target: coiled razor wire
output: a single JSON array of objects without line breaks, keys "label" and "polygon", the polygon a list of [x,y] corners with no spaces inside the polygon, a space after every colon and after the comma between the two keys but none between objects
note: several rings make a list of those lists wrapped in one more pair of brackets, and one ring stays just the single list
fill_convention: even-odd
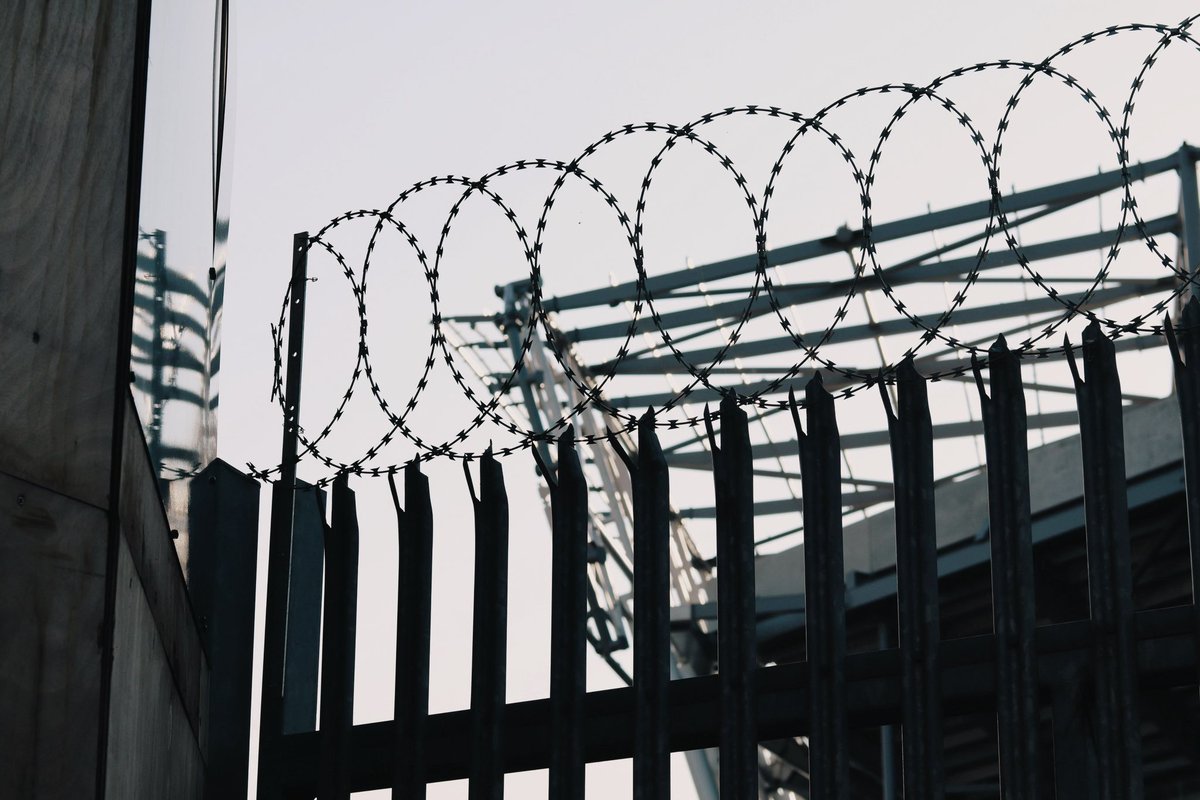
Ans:
[{"label": "coiled razor wire", "polygon": [[[798,401],[767,398],[806,367],[828,371],[844,379],[837,396],[847,397],[878,384],[894,382],[896,366],[936,340],[962,356],[957,364],[925,375],[930,380],[959,377],[988,360],[986,348],[952,336],[952,320],[976,282],[996,233],[1032,282],[1063,309],[1062,315],[1013,347],[1021,357],[1047,358],[1071,347],[1049,343],[1065,323],[1080,316],[1098,324],[1111,339],[1133,334],[1164,335],[1164,323],[1155,321],[1198,279],[1164,252],[1140,216],[1133,191],[1128,142],[1137,97],[1166,48],[1179,41],[1200,52],[1200,42],[1189,33],[1199,14],[1174,25],[1130,23],[1081,36],[1040,61],[996,60],[955,69],[922,86],[906,83],[861,88],[839,98],[810,116],[776,107],[752,105],[722,109],[683,125],[649,122],[626,125],[603,135],[570,161],[539,159],[514,161],[477,178],[451,175],[430,178],[413,184],[385,208],[351,211],[333,218],[308,240],[308,248],[319,247],[333,257],[351,289],[359,320],[357,356],[348,384],[331,418],[311,437],[300,428],[301,458],[310,456],[335,473],[377,476],[396,472],[403,466],[371,464],[398,433],[416,447],[416,461],[444,457],[472,462],[484,453],[460,448],[472,432],[489,422],[517,436],[515,443],[489,451],[504,457],[573,430],[571,421],[588,408],[600,410],[611,420],[608,435],[576,435],[576,442],[590,444],[636,428],[638,416],[611,405],[602,392],[629,354],[640,318],[647,309],[663,344],[692,379],[656,411],[656,426],[672,429],[702,425],[703,415],[664,418],[663,412],[680,406],[700,387],[735,396],[739,403],[765,408],[784,407]],[[1082,296],[1065,297],[1032,265],[1013,232],[1000,188],[1004,137],[1026,91],[1041,77],[1056,81],[1075,93],[1103,124],[1117,154],[1123,194],[1119,223],[1100,267]],[[988,180],[990,209],[975,261],[946,309],[932,322],[911,310],[895,291],[879,261],[873,234],[872,190],[885,145],[903,118],[922,102],[935,103],[950,114],[978,152]],[[714,159],[740,189],[754,229],[756,265],[747,300],[722,346],[706,366],[691,363],[672,338],[648,285],[643,246],[643,220],[654,175],[671,152],[680,147],[695,147]],[[790,321],[769,270],[766,227],[777,181],[797,143],[810,133],[825,138],[843,159],[858,191],[862,214],[859,255],[841,301],[820,336],[807,339]],[[636,293],[626,331],[613,359],[585,375],[576,370],[542,303],[541,254],[550,214],[561,189],[573,178],[602,198],[625,235],[636,274]],[[438,286],[442,259],[453,226],[465,203],[477,194],[489,201],[511,224],[529,267],[529,324],[524,325],[514,363],[488,397],[481,396],[464,375],[442,329]],[[375,376],[367,343],[369,270],[380,234],[388,227],[401,235],[415,254],[428,287],[431,310],[429,349],[413,392],[397,413]],[[845,317],[868,268],[894,309],[921,335],[900,357],[870,372],[837,363],[820,352]],[[712,383],[711,375],[738,341],[764,291],[769,307],[801,356],[784,372],[748,395]],[[1089,301],[1105,281],[1131,223],[1154,257],[1180,281],[1146,311],[1122,322],[1090,310]],[[1054,64],[1064,56],[1102,39],[1139,30],[1159,36],[1134,78],[1118,120],[1083,83]],[[578,392],[579,399],[542,431],[526,430],[503,415],[498,407],[520,375],[538,329],[563,374]],[[759,115],[796,124],[757,196],[731,159],[700,134],[704,127],[724,118]],[[632,215],[600,181],[588,174],[583,163],[619,139],[648,134],[666,138],[648,164]],[[428,442],[407,424],[440,356],[456,384],[477,410],[469,423],[443,442]],[[1008,99],[991,144],[945,91],[957,78],[994,70],[1022,72],[1016,91]],[[330,436],[363,378],[391,427],[357,459],[343,463],[322,452],[320,444]],[[904,98],[884,125],[864,169],[844,141],[825,121],[829,114],[866,96],[898,93]],[[405,202],[438,185],[462,188],[442,226],[432,260],[400,217]],[[551,170],[557,174],[530,235],[495,187],[506,175],[527,170]],[[358,275],[328,238],[344,223],[361,219],[375,220]],[[271,326],[274,358],[273,393],[283,411],[283,340],[291,289],[284,292],[278,323]],[[261,469],[249,464],[251,475],[270,482],[280,474],[280,465]]]}]

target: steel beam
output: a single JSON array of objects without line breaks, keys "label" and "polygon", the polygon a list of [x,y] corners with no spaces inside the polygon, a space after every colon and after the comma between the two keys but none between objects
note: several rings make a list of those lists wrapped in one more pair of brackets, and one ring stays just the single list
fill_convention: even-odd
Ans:
[{"label": "steel beam", "polygon": [[290,569],[300,406],[307,268],[308,233],[295,233],[292,248],[292,274],[289,286],[289,308],[290,318],[286,356],[286,380],[280,478],[273,487],[269,543],[261,697],[258,784],[258,796],[264,800],[282,800],[279,784],[278,744],[283,732],[283,704],[287,615],[290,586]]},{"label": "steel beam", "polygon": [[[1061,296],[1061,301],[1045,296],[1008,303],[962,308],[951,317],[955,325],[966,325],[1028,315],[1066,313],[1066,302],[1080,304],[1087,296],[1084,291]],[[832,340],[838,345],[919,331],[911,321],[901,318],[838,327]],[[791,351],[799,362],[804,356],[790,336],[781,335],[772,338],[737,342],[729,347],[723,361],[739,358],[751,358]],[[1174,286],[1174,278],[1162,278],[1144,290],[1121,286],[1098,289],[1087,298],[1086,308],[1096,308],[1156,291],[1166,291]],[[654,374],[687,372],[673,353],[638,359],[625,359],[618,367],[617,374]],[[719,352],[719,346],[682,353],[685,360],[698,367],[710,364]],[[620,408],[641,398],[616,398],[612,402]],[[610,369],[612,365],[605,363],[593,368],[601,374]],[[754,365],[748,365],[744,372],[753,373]],[[711,316],[702,321],[712,321]]]},{"label": "steel beam", "polygon": [[[977,257],[973,255],[918,265],[904,265],[900,275],[892,272],[899,267],[884,268],[888,283],[894,287],[918,283],[945,281],[968,274],[978,263]],[[1030,262],[1111,247],[1117,236],[1115,230],[1024,246],[1022,252]],[[747,300],[744,298],[659,314],[665,328],[673,329],[739,317],[745,309]],[[840,299],[850,290],[851,280],[819,284],[780,285],[775,287],[775,295],[781,305],[789,307],[804,303]],[[629,322],[603,324],[566,331],[563,336],[573,342],[626,337]],[[1012,252],[1005,248],[990,253],[979,267],[980,272],[1017,265],[1018,261]],[[1147,234],[1151,236],[1177,232],[1180,228],[1178,215],[1170,215],[1146,222]],[[1007,312],[1002,316],[1014,316],[1028,312],[1014,308],[1045,300],[1054,305],[1038,308],[1063,308],[1051,298],[1034,299],[996,307]],[[765,290],[761,290],[751,309],[751,316],[761,316],[771,310]],[[858,283],[858,293],[880,288],[873,275],[865,275]],[[748,346],[757,343],[739,343],[728,357],[757,354]],[[639,331],[650,333],[655,327],[646,310],[638,325]],[[1145,292],[1130,291],[1132,287],[1106,289],[1134,296],[1152,291],[1157,285],[1147,286]],[[712,359],[703,352],[687,358],[693,363],[702,364]],[[845,337],[856,327],[849,327],[838,331],[837,342],[853,341]],[[620,366],[639,364],[651,360],[643,357],[629,357]],[[965,308],[955,313],[955,320],[964,323],[971,320],[966,315],[970,308]],[[606,362],[594,366],[598,372],[606,372],[611,366]],[[748,285],[744,290],[747,297],[751,289]],[[625,299],[632,303],[636,294]],[[674,359],[669,355],[657,358]],[[905,320],[894,321],[907,325]],[[790,337],[782,337],[790,343]]]},{"label": "steel beam", "polygon": [[[1004,209],[1008,214],[1045,205],[1079,202],[1122,187],[1125,181],[1120,169],[1013,194],[1004,197]],[[990,218],[991,200],[967,204],[898,221],[876,224],[872,232],[873,240],[878,243]],[[751,274],[757,269],[758,255],[749,255],[647,278],[646,289],[656,295],[685,286],[717,281],[738,275]],[[615,285],[546,299],[543,305],[549,312],[620,303],[637,295],[636,280]],[[770,264],[784,264],[844,251],[846,245],[833,236],[767,251]],[[1128,168],[1132,181],[1139,181],[1177,167],[1177,155],[1172,155]],[[1195,148],[1185,146],[1185,150],[1194,159]],[[861,231],[851,233],[852,239],[861,239]]]}]

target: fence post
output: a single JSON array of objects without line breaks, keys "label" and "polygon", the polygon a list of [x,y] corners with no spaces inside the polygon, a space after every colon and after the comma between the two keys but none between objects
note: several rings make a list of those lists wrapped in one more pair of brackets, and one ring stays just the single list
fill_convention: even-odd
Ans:
[{"label": "fence post", "polygon": [[348,475],[343,472],[336,477],[333,487],[332,524],[326,528],[326,589],[321,671],[320,758],[319,800],[349,800],[349,739],[353,721],[354,681],[359,535],[354,492],[348,488]]},{"label": "fence post", "polygon": [[984,421],[989,500],[993,620],[996,652],[997,688],[997,716],[1002,792],[1015,800],[1032,800],[1037,796],[1038,764],[1038,727],[1038,678],[1035,641],[1035,608],[1026,411],[1019,361],[1002,336],[990,347],[988,364],[991,383],[991,396],[985,391],[978,361],[974,364]]},{"label": "fence post", "polygon": [[259,484],[218,458],[189,480],[188,584],[194,611],[201,621],[200,633],[207,646],[210,660],[209,710],[207,723],[208,763],[205,797],[226,800],[246,800],[249,770],[250,728],[254,642],[254,618],[257,563],[259,506]]},{"label": "fence post", "polygon": [[315,731],[317,723],[319,664],[323,594],[326,495],[323,489],[297,480],[294,494],[289,589],[287,604],[286,646],[282,711],[282,728],[284,734]]},{"label": "fence post", "polygon": [[1140,720],[1135,677],[1132,582],[1120,380],[1117,372],[1114,347],[1095,320],[1084,330],[1082,347],[1086,381],[1081,379],[1072,351],[1067,359],[1074,379],[1079,413],[1083,460],[1088,577],[1093,644],[1094,735],[1096,742],[1098,771],[1095,796],[1107,800],[1141,800],[1143,793]]},{"label": "fence post", "polygon": [[393,474],[388,472],[388,481],[397,515],[398,531],[398,583],[396,645],[392,798],[396,800],[423,800],[426,795],[425,752],[429,689],[433,520],[428,478],[421,472],[419,460],[414,460],[405,466],[404,479],[406,510],[401,507]]},{"label": "fence post", "polygon": [[1184,307],[1181,316],[1182,328],[1176,332],[1168,317],[1164,324],[1172,357],[1180,416],[1184,458],[1193,605],[1193,617],[1196,640],[1200,644],[1200,300],[1193,294]]},{"label": "fence post", "polygon": [[269,534],[268,572],[264,618],[264,642],[260,716],[260,735],[258,777],[258,797],[262,800],[281,800],[279,751],[283,729],[283,701],[293,514],[300,410],[305,301],[307,282],[308,233],[302,232],[294,235],[292,249],[292,274],[289,286],[289,326],[286,355],[286,385],[284,399],[284,418],[280,476],[272,491],[272,504]]},{"label": "fence post", "polygon": [[845,674],[845,586],[841,497],[841,458],[840,439],[832,396],[825,390],[819,372],[806,384],[807,435],[801,424],[794,396],[789,397],[799,445],[803,499],[805,580],[805,624],[809,679],[809,749],[811,797],[834,800],[848,797],[848,757]]},{"label": "fence post", "polygon": [[550,487],[552,508],[552,570],[550,702],[551,708],[549,796],[553,800],[575,800],[583,797],[585,772],[583,749],[583,707],[586,685],[587,559],[588,514],[587,487],[574,441],[574,427],[569,425],[557,442],[557,480],[534,449],[545,479]]},{"label": "fence post", "polygon": [[753,476],[747,416],[731,393],[723,398],[720,407],[720,446],[716,443],[710,416],[706,408],[705,420],[713,453],[716,512],[718,615],[718,646],[720,697],[720,797],[738,800],[758,800],[758,784],[755,674],[757,669],[754,545]]},{"label": "fence post", "polygon": [[502,728],[506,693],[507,590],[508,566],[508,506],[502,468],[489,447],[480,460],[480,489],[477,497],[470,481],[469,465],[464,462],[475,513],[475,546],[471,699],[471,766],[469,784],[469,800],[499,800],[503,797],[504,783]]},{"label": "fence post", "polygon": [[633,683],[635,712],[634,727],[633,800],[652,800],[668,797],[670,792],[667,692],[670,680],[670,644],[669,621],[670,599],[669,573],[670,511],[668,466],[655,430],[655,416],[651,408],[640,418],[638,428],[638,450],[636,462],[626,455],[614,438],[614,444],[630,472],[633,491],[634,521],[634,664]]},{"label": "fence post", "polygon": [[936,800],[944,796],[941,686],[938,653],[940,630],[934,490],[934,469],[932,428],[926,382],[916,370],[911,355],[902,362],[897,371],[899,418],[894,415],[885,382],[879,383],[887,415],[893,467],[897,575],[898,625],[901,659],[902,739],[904,797]]}]

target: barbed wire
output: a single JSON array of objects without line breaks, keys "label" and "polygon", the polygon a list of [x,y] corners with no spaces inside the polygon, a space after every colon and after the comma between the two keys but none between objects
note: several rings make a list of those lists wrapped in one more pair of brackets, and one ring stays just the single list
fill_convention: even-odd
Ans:
[{"label": "barbed wire", "polygon": [[[811,115],[758,105],[724,108],[682,125],[653,122],[629,124],[604,134],[571,160],[528,159],[500,166],[477,178],[453,175],[434,177],[415,183],[384,208],[346,212],[327,222],[308,242],[331,255],[350,286],[359,318],[356,359],[347,385],[331,418],[311,437],[300,428],[301,458],[311,457],[334,472],[376,476],[397,472],[402,466],[372,464],[398,434],[416,447],[415,460],[479,458],[484,453],[460,448],[473,432],[490,422],[517,437],[514,443],[488,450],[502,457],[557,438],[584,409],[598,408],[611,419],[610,433],[576,436],[579,443],[591,444],[636,427],[639,415],[614,406],[603,393],[631,352],[631,345],[646,312],[666,348],[692,380],[656,409],[657,426],[672,429],[701,425],[704,415],[664,416],[702,387],[761,408],[782,408],[794,401],[768,399],[806,367],[840,375],[839,398],[894,380],[896,367],[935,341],[962,355],[958,362],[925,374],[930,381],[963,376],[987,359],[987,346],[962,340],[954,334],[953,319],[977,281],[994,239],[1000,239],[1030,280],[1064,312],[1012,348],[1019,357],[1044,359],[1063,353],[1071,344],[1049,344],[1068,321],[1081,317],[1100,325],[1111,339],[1134,334],[1165,335],[1161,315],[1198,280],[1163,251],[1139,213],[1134,192],[1129,143],[1136,100],[1166,48],[1178,41],[1200,52],[1200,42],[1189,33],[1199,14],[1176,24],[1127,24],[1082,35],[1040,61],[993,60],[951,70],[926,84],[890,83],[848,92]],[[1061,292],[1034,267],[1017,238],[1000,189],[1004,139],[1024,95],[1040,79],[1051,79],[1073,91],[1103,125],[1119,164],[1122,196],[1120,218],[1101,265],[1086,290],[1073,298]],[[975,258],[948,306],[932,321],[912,310],[897,293],[879,259],[874,233],[872,193],[886,145],[903,119],[921,103],[934,103],[949,114],[977,152],[988,180],[989,212]],[[724,342],[707,364],[693,364],[677,345],[656,304],[646,270],[644,218],[654,177],[670,153],[685,147],[698,148],[728,174],[741,193],[753,225],[756,262],[753,285]],[[858,194],[862,217],[859,252],[843,296],[819,336],[806,338],[788,318],[778,284],[771,279],[766,227],[778,180],[797,144],[810,133],[824,138],[845,162]],[[550,215],[562,190],[572,178],[597,194],[611,211],[630,248],[636,279],[630,317],[614,358],[584,374],[573,367],[568,348],[544,306],[541,257]],[[477,392],[459,366],[442,328],[439,281],[446,243],[466,201],[482,195],[511,225],[529,268],[527,324],[522,325],[512,365],[486,397]],[[367,285],[371,264],[381,233],[389,228],[401,234],[416,256],[428,287],[431,307],[429,349],[411,395],[397,414],[374,373],[368,345]],[[921,335],[897,358],[870,371],[839,363],[820,351],[834,336],[868,272],[896,312]],[[1119,116],[1115,116],[1084,83],[1056,65],[1060,59],[1098,41],[1135,31],[1157,34],[1155,47],[1142,59]],[[1127,320],[1112,319],[1088,307],[1108,275],[1131,226],[1156,260],[1179,280],[1147,310]],[[747,323],[761,313],[773,313],[798,352],[799,359],[773,379],[746,395],[715,383],[711,376],[738,342]],[[525,429],[499,412],[501,401],[518,381],[539,330],[562,373],[578,392],[578,400],[540,430]],[[753,116],[782,120],[797,125],[770,169],[766,184],[757,195],[729,156],[701,135],[706,126],[728,118]],[[429,442],[407,424],[440,357],[476,412],[469,422],[443,442]],[[585,163],[619,140],[646,135],[666,136],[642,178],[632,215],[603,183],[585,170]],[[954,81],[969,75],[1008,70],[1022,73],[1015,91],[1007,100],[991,143],[947,93]],[[383,436],[352,461],[341,462],[323,452],[320,445],[331,435],[364,377],[370,393],[391,424]],[[863,168],[843,138],[826,122],[831,113],[864,98],[896,93],[904,97],[880,132]],[[405,202],[438,185],[463,188],[443,221],[432,259],[400,216]],[[507,176],[532,169],[557,173],[530,234],[494,186]],[[342,225],[361,218],[375,221],[358,275],[329,239]],[[283,411],[283,339],[292,289],[287,287],[277,324],[271,326],[274,366],[272,393]],[[249,463],[250,474],[268,482],[279,476],[279,465],[261,469]],[[757,302],[765,294],[767,311]]]}]

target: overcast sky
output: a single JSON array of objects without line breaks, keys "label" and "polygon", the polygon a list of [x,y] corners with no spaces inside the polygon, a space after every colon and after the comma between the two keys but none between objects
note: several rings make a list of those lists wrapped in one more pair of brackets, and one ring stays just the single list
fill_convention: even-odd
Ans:
[{"label": "overcast sky", "polygon": [[[268,334],[287,280],[292,232],[316,229],[343,210],[384,207],[413,182],[439,174],[477,175],[519,158],[571,158],[604,133],[631,121],[685,122],[722,107],[754,103],[811,112],[857,87],[887,82],[923,83],[956,67],[1002,57],[1035,61],[1082,33],[1125,22],[1177,22],[1194,9],[1189,3],[1067,2],[809,2],[383,3],[266,2],[236,3],[230,242],[221,382],[220,451],[232,463],[272,463],[279,446],[277,416],[269,405],[271,362]],[[431,465],[437,518],[431,711],[465,708],[469,697],[471,528],[460,464]],[[549,537],[527,454],[506,462],[513,513],[509,649],[509,700],[545,696],[548,682]],[[389,718],[394,637],[395,529],[384,482],[357,481],[363,520],[356,723]],[[314,316],[307,337],[305,426],[322,425],[348,380],[354,341],[348,294],[329,263],[314,261]],[[521,255],[481,204],[463,221],[444,267],[443,311],[495,311],[491,287],[522,277]],[[407,397],[428,343],[428,295],[414,259],[406,269],[378,276],[370,324],[392,337],[378,346],[398,403]],[[1060,156],[1027,159],[1012,180],[1024,185],[1095,172],[1100,156],[1069,160],[1073,137],[1103,142],[1100,127],[1077,134],[1062,128],[1050,103],[1024,120],[1029,141],[1050,138]],[[939,135],[916,128],[910,157],[928,156],[918,194],[894,195],[894,215],[984,197],[985,183],[953,184],[951,176],[974,167],[938,161]],[[1149,111],[1146,159],[1164,155],[1196,127],[1170,116],[1168,99],[1196,108],[1196,83],[1180,73],[1200,56],[1191,52],[1163,77],[1158,111]],[[456,391],[442,373],[424,396],[420,419],[444,435],[466,424]],[[698,263],[753,250],[746,226],[682,241],[680,251]],[[629,764],[589,766],[590,797],[629,797]],[[382,433],[375,419],[332,443],[347,460]],[[544,794],[545,775],[509,776],[510,797]],[[607,284],[607,274],[548,276],[560,286]],[[1127,87],[1132,72],[1110,73],[1103,59],[1088,63],[1115,86]],[[448,207],[446,192],[413,213],[432,221]],[[685,768],[674,769],[673,797],[694,798]],[[430,787],[433,799],[466,797],[466,783]],[[592,661],[589,687],[614,685],[603,663]],[[825,213],[816,192],[811,213]],[[830,226],[843,220],[828,210]]]}]

